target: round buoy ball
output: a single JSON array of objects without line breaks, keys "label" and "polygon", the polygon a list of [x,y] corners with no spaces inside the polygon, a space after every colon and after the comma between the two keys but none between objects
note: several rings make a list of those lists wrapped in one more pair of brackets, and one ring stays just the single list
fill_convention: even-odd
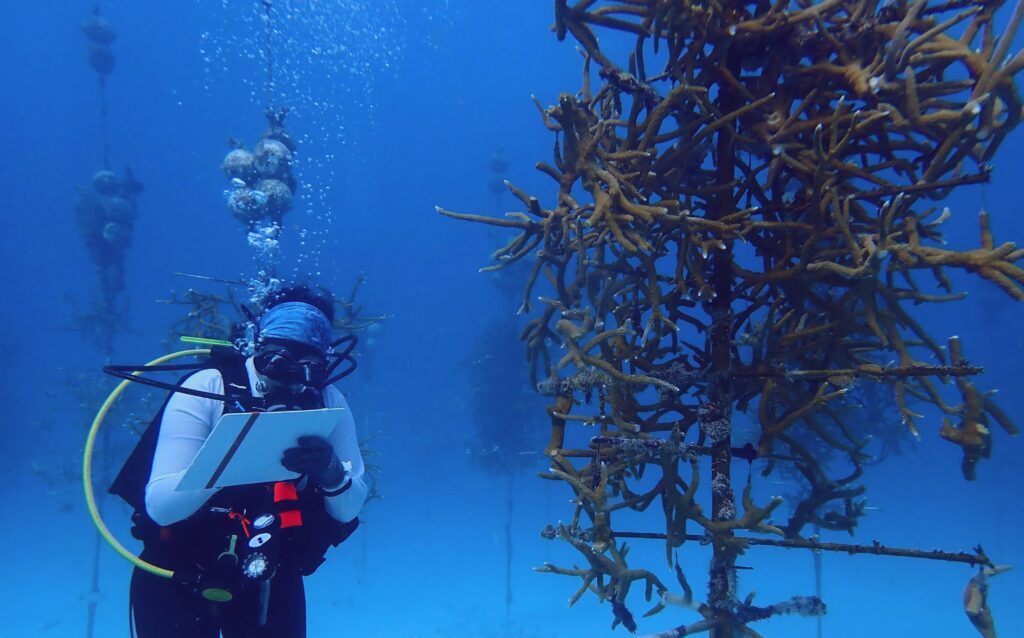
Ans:
[{"label": "round buoy ball", "polygon": [[92,181],[93,187],[96,192],[102,195],[113,195],[117,193],[121,186],[120,180],[114,172],[109,170],[100,170],[94,174]]},{"label": "round buoy ball", "polygon": [[127,247],[130,242],[131,236],[130,231],[127,226],[114,222],[108,222],[103,228],[102,234],[107,243],[111,245],[114,249],[122,250]]},{"label": "round buoy ball", "polygon": [[88,64],[98,73],[102,75],[107,75],[112,71],[115,65],[115,59],[113,53],[106,45],[91,43],[87,55]]},{"label": "round buoy ball", "polygon": [[279,220],[282,216],[292,208],[292,190],[283,182],[276,179],[263,179],[257,185],[257,189],[265,194],[267,198],[266,205],[266,210],[267,214]]},{"label": "round buoy ball", "polygon": [[293,139],[286,129],[282,125],[273,124],[266,129],[261,136],[261,139],[270,139],[278,141],[285,145],[293,154],[296,150],[297,146]]},{"label": "round buoy ball", "polygon": [[134,221],[136,212],[134,206],[126,199],[119,197],[108,197],[103,200],[103,205],[106,217],[108,221],[120,224],[129,225]]},{"label": "round buoy ball", "polygon": [[238,148],[230,151],[224,158],[221,167],[226,176],[233,179],[236,178],[247,182],[253,178],[256,174],[255,163],[253,154],[249,151],[245,149]]},{"label": "round buoy ball", "polygon": [[261,177],[280,179],[290,173],[292,155],[287,146],[278,140],[264,138],[256,146],[254,154],[255,158],[255,166]]},{"label": "round buoy ball", "polygon": [[240,222],[248,224],[258,221],[266,215],[266,206],[268,199],[267,195],[262,191],[244,187],[233,190],[228,199],[228,208],[231,214]]},{"label": "round buoy ball", "polygon": [[91,15],[83,24],[81,28],[82,32],[90,41],[105,45],[111,44],[116,39],[116,32],[108,21],[97,15]]}]

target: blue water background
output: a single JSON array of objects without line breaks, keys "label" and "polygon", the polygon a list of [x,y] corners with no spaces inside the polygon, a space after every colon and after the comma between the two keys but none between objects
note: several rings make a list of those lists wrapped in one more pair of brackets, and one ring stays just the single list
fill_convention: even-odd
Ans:
[{"label": "blue water background", "polygon": [[[530,571],[547,560],[566,567],[580,558],[569,546],[539,539],[540,527],[572,516],[567,487],[535,478],[547,465],[538,457],[514,476],[513,604],[505,609],[505,519],[508,477],[483,472],[469,459],[471,347],[488,322],[515,311],[489,278],[476,272],[496,245],[492,231],[437,216],[434,205],[467,212],[494,213],[495,197],[487,188],[489,155],[502,146],[511,163],[509,176],[518,186],[551,202],[553,184],[531,166],[550,157],[553,136],[542,127],[530,94],[546,105],[579,87],[580,55],[550,32],[551,2],[404,0],[389,2],[404,17],[378,45],[389,50],[390,69],[371,72],[367,86],[314,87],[339,110],[321,119],[297,111],[289,120],[292,130],[312,140],[299,151],[312,160],[299,168],[302,181],[317,185],[315,212],[299,209],[287,218],[285,260],[299,263],[298,228],[325,229],[316,215],[331,211],[330,238],[317,244],[321,280],[344,296],[359,271],[369,277],[360,295],[368,311],[394,315],[362,350],[363,370],[342,385],[382,467],[381,498],[367,507],[364,526],[309,582],[310,636],[610,636],[611,610],[589,594],[571,610],[565,606],[579,581]],[[7,514],[0,529],[6,575],[0,582],[0,606],[6,611],[3,635],[84,636],[96,538],[73,478],[92,406],[78,405],[62,383],[71,369],[98,375],[105,356],[74,332],[65,294],[85,300],[95,293],[95,274],[73,225],[75,186],[85,186],[99,164],[96,76],[85,65],[79,26],[91,8],[88,2],[6,3],[1,44],[0,190],[5,196],[0,252],[3,438],[0,492]],[[250,87],[262,78],[248,20],[225,20],[225,5],[244,17],[251,3],[119,1],[102,2],[104,14],[120,32],[114,48],[119,63],[108,85],[113,166],[129,164],[146,187],[127,265],[130,329],[116,341],[114,360],[141,362],[163,353],[166,331],[181,309],[153,302],[195,284],[172,274],[181,271],[232,278],[251,274],[251,257],[241,226],[224,211],[221,160],[228,134],[253,143],[264,124]],[[926,548],[965,549],[980,542],[994,560],[1018,566],[992,582],[990,601],[1003,636],[1024,635],[1022,443],[995,429],[993,460],[981,464],[973,484],[960,478],[958,448],[940,440],[931,414],[919,444],[868,474],[870,512],[855,539]],[[824,559],[825,637],[874,635],[975,636],[960,608],[960,591],[972,572],[963,565],[828,554]],[[968,358],[989,370],[981,386],[1000,389],[1002,407],[1024,424],[1021,393],[1022,309],[986,281],[957,278],[970,297],[961,305],[921,309],[934,337],[962,336]],[[1013,133],[996,156],[992,185],[959,191],[948,203],[955,214],[945,229],[954,246],[976,246],[978,209],[991,211],[997,242],[1024,238],[1020,216],[1024,133]],[[756,548],[742,558],[741,595],[755,589],[762,604],[814,591],[811,556],[793,551]],[[126,636],[128,565],[105,548],[101,555],[96,637]],[[239,43],[226,73],[203,59],[201,35],[210,31]],[[699,597],[703,593],[708,550],[690,543],[678,553]],[[630,563],[655,567],[666,584],[674,582],[657,541],[637,541]],[[765,636],[814,636],[814,620],[783,617],[757,627]],[[639,624],[644,634],[698,620],[695,612],[671,609]],[[111,500],[103,505],[114,532],[127,540],[126,511]],[[535,447],[511,452],[537,452],[547,440],[546,416],[537,410]],[[636,590],[630,602],[637,615],[648,607]],[[777,486],[768,483],[756,495],[764,501]],[[341,120],[345,133],[326,130]]]}]

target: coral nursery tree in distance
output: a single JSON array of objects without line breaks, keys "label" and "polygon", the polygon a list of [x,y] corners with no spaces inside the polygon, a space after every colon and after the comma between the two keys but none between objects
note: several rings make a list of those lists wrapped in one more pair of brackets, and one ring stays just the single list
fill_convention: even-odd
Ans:
[{"label": "coral nursery tree in distance", "polygon": [[[985,211],[979,215],[980,245],[957,249],[943,242],[944,200],[957,187],[989,181],[990,159],[1020,118],[1022,105],[1014,83],[1024,55],[1007,55],[1023,11],[1000,2],[847,0],[754,2],[649,0],[556,0],[554,31],[559,39],[574,38],[583,54],[583,87],[540,112],[555,140],[553,161],[537,165],[558,186],[555,197],[534,197],[507,183],[523,209],[498,218],[438,210],[445,215],[512,229],[515,237],[493,255],[499,268],[523,259],[531,263],[521,304],[531,320],[523,336],[535,383],[551,398],[548,479],[563,481],[575,493],[572,521],[546,530],[581,552],[582,568],[541,567],[582,579],[573,602],[589,590],[611,605],[614,623],[635,631],[630,589],[643,589],[656,614],[675,601],[700,615],[658,635],[668,637],[708,631],[717,638],[758,634],[749,624],[779,613],[823,614],[823,601],[807,596],[758,607],[736,587],[736,558],[755,544],[900,554],[992,566],[980,548],[961,554],[820,543],[804,531],[815,526],[852,531],[863,512],[861,475],[873,452],[847,396],[866,384],[884,384],[900,417],[895,426],[915,434],[922,419],[941,419],[940,436],[962,449],[964,478],[974,479],[977,464],[989,455],[995,425],[1014,435],[1017,429],[973,380],[981,369],[968,363],[956,337],[942,343],[924,329],[914,308],[960,300],[950,280],[954,270],[980,276],[1017,301],[1024,296],[1024,272],[1015,265],[1024,251],[995,241]],[[618,513],[647,510],[655,502],[665,530],[644,535],[661,539],[683,593],[673,593],[651,569],[628,564],[624,532],[611,525]],[[733,486],[731,466],[763,458],[767,474],[788,465],[803,484],[782,521],[781,498],[755,503],[751,481]],[[713,547],[706,602],[695,601],[673,551],[688,539],[703,539]],[[566,447],[566,431],[585,424],[596,434],[582,450]]]}]

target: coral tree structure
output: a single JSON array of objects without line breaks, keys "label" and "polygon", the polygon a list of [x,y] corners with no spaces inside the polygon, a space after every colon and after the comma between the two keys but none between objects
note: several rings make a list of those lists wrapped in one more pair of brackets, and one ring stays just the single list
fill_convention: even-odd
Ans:
[{"label": "coral tree structure", "polygon": [[[583,579],[573,602],[589,590],[612,605],[615,623],[636,629],[626,598],[634,583],[660,598],[651,613],[681,600],[702,618],[659,634],[668,637],[709,630],[716,638],[757,634],[747,623],[780,613],[824,614],[820,599],[798,598],[759,608],[737,594],[735,561],[755,540],[810,546],[800,533],[809,524],[850,531],[863,511],[861,477],[867,443],[839,404],[856,384],[886,383],[905,427],[916,434],[923,417],[911,406],[944,416],[939,434],[963,449],[962,475],[973,480],[978,462],[991,453],[993,424],[1015,435],[1015,426],[970,379],[982,370],[968,363],[955,336],[943,347],[911,313],[914,305],[956,302],[950,271],[978,274],[1017,300],[1024,298],[1023,249],[995,242],[986,212],[979,215],[980,246],[962,250],[945,245],[942,228],[950,213],[935,205],[957,187],[988,181],[992,156],[1020,119],[1022,106],[1013,78],[1024,66],[1024,54],[1007,55],[1024,10],[1018,2],[1004,29],[994,21],[1002,1],[845,0],[753,2],[650,0],[556,0],[554,31],[577,40],[584,58],[583,89],[540,111],[546,127],[555,134],[554,161],[537,166],[557,184],[558,194],[550,206],[507,183],[524,208],[501,219],[444,211],[449,216],[513,229],[517,236],[494,254],[496,270],[523,259],[532,261],[521,306],[532,318],[523,336],[535,382],[552,397],[549,478],[566,482],[575,493],[576,516],[546,532],[573,545],[586,560],[583,568],[542,567]],[[626,546],[611,521],[617,511],[646,509],[657,501],[663,511],[667,560],[695,529],[713,548],[706,603],[697,605],[676,564],[684,595],[673,594],[652,571],[628,566]],[[730,470],[734,459],[759,456],[795,464],[807,488],[785,523],[770,521],[782,499],[756,504],[749,479],[737,499]],[[599,431],[587,449],[566,449],[566,429],[582,423]],[[758,429],[750,447],[735,448],[739,411],[750,413]],[[825,447],[845,458],[842,474],[820,462],[814,450]],[[698,487],[710,484],[710,507],[698,503]],[[963,560],[988,562],[980,552]]]},{"label": "coral tree structure", "polygon": [[[247,320],[242,301],[235,291],[242,288],[251,288],[251,282],[240,280],[224,280],[206,276],[177,273],[183,276],[227,285],[222,295],[189,288],[181,293],[172,292],[169,297],[157,303],[185,307],[188,311],[170,327],[169,336],[173,338],[184,336],[233,341],[244,336]],[[356,301],[358,292],[367,279],[361,272],[354,281],[350,295],[347,299],[335,298],[336,310],[333,331],[347,335],[378,331],[381,324],[392,316],[385,314],[371,315],[364,313],[364,306]],[[250,313],[259,314],[263,311],[266,298],[257,300],[258,304],[249,308]],[[267,292],[272,293],[278,289],[272,289]]]},{"label": "coral tree structure", "polygon": [[109,355],[113,347],[113,339],[124,314],[117,302],[125,287],[125,256],[131,242],[134,224],[137,217],[138,194],[144,190],[129,168],[125,168],[121,177],[110,169],[110,150],[107,121],[106,77],[114,70],[115,60],[111,47],[117,35],[110,23],[101,16],[97,5],[80,28],[88,44],[86,60],[96,73],[100,97],[99,128],[102,169],[94,174],[90,186],[78,189],[75,205],[75,227],[86,247],[99,276],[101,295],[93,311],[77,312],[79,326],[84,333],[93,335],[100,347]]}]

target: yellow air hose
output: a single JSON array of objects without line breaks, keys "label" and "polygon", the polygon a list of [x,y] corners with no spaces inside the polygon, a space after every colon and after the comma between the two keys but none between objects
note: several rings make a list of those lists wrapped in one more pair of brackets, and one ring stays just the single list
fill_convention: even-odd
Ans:
[{"label": "yellow air hose", "polygon": [[[92,485],[92,457],[99,428],[115,401],[132,382],[126,379],[119,383],[106,399],[95,416],[88,434],[83,455],[83,484],[86,502],[90,516],[100,534],[117,553],[137,567],[155,575],[172,579],[174,572],[157,566],[142,560],[120,544],[107,527],[101,517],[96,501]],[[190,349],[169,354],[150,361],[147,366],[158,365],[180,357],[206,355],[211,351],[207,349]],[[141,372],[137,371],[132,374],[138,376]]]}]

